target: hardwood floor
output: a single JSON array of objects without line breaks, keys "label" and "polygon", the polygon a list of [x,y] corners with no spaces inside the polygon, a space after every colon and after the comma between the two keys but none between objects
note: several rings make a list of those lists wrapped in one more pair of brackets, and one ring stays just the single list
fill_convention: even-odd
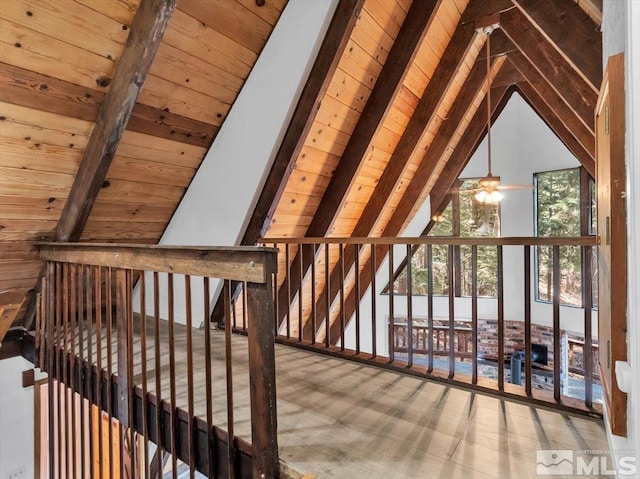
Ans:
[{"label": "hardwood floor", "polygon": [[[317,478],[381,479],[428,478],[536,478],[536,451],[540,449],[557,449],[579,451],[607,450],[608,446],[602,421],[567,414],[510,401],[339,359],[319,355],[276,344],[278,419],[280,458],[296,470],[315,474]],[[250,439],[247,338],[234,335],[232,343],[233,356],[235,435]],[[224,334],[220,331],[212,331],[214,423],[226,429],[226,401],[224,355]],[[204,330],[194,330],[195,413],[205,418]],[[176,377],[179,407],[187,408],[186,342],[184,326],[176,325]],[[166,323],[161,323],[162,397],[169,398],[169,361]],[[148,323],[148,389],[153,392],[155,376],[152,323]],[[139,383],[140,363],[139,330],[136,334],[136,383]]]}]

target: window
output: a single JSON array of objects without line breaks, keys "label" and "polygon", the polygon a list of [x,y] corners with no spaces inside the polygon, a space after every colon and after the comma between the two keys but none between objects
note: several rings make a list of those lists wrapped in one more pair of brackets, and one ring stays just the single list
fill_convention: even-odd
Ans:
[{"label": "window", "polygon": [[[536,219],[535,230],[537,236],[557,237],[568,236],[580,236],[582,232],[581,221],[581,194],[587,195],[588,191],[581,192],[580,168],[560,170],[538,173],[534,174]],[[582,306],[582,260],[581,249],[575,245],[570,247],[560,247],[560,302],[567,305]],[[536,247],[536,262],[537,284],[536,299],[540,301],[552,301],[553,297],[553,270],[552,247]]]},{"label": "window", "polygon": [[[499,205],[482,205],[475,200],[474,195],[478,186],[478,179],[460,180],[452,192],[449,204],[434,223],[428,236],[455,236],[459,237],[500,236],[500,212]],[[497,292],[497,260],[495,247],[478,247],[478,296],[495,296]],[[456,247],[454,249],[453,267],[455,292],[455,296],[470,296],[472,286],[471,247]],[[445,245],[433,245],[432,250],[433,295],[449,295],[449,247]],[[429,263],[427,246],[421,246],[414,250],[412,258],[412,294],[428,294],[428,273]],[[406,269],[404,263],[394,282],[394,293],[406,295],[407,289]]]}]

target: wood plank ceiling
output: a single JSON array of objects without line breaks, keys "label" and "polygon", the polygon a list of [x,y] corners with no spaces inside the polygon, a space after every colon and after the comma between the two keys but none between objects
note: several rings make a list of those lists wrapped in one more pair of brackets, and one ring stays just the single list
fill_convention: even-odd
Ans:
[{"label": "wood plank ceiling", "polygon": [[[522,95],[589,172],[594,170],[593,110],[602,73],[600,0],[414,0],[341,0],[242,243],[255,244],[261,237],[336,236],[392,236],[399,235],[428,195],[435,210],[443,208],[448,191],[486,133],[486,91],[492,87],[492,108],[496,116],[514,91]],[[0,7],[0,289],[32,289],[40,269],[31,242],[52,239],[97,115],[107,93],[138,6],[138,0],[6,0]],[[157,243],[285,6],[286,0],[268,0],[260,7],[255,0],[179,0],[80,239],[86,241]],[[487,82],[484,53],[485,35],[475,30],[479,22],[496,13],[501,26],[492,36],[492,68]],[[292,285],[308,261],[293,254],[288,265],[281,256],[280,271],[291,273]],[[366,272],[368,256],[360,257],[361,269]],[[332,253],[330,261],[334,267],[338,257]],[[320,284],[315,295],[324,294]]]}]

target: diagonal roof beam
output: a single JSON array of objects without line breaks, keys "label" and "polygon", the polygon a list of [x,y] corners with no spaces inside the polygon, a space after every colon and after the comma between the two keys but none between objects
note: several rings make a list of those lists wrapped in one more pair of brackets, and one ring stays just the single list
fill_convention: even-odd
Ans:
[{"label": "diagonal roof beam", "polygon": [[595,162],[592,156],[576,139],[545,101],[533,87],[530,83],[524,82],[517,85],[517,89],[523,98],[556,135],[567,148],[578,160],[590,175],[595,178]]},{"label": "diagonal roof beam", "polygon": [[[380,178],[351,235],[361,237],[369,236],[377,221],[397,186],[409,161],[418,150],[418,146],[429,127],[435,119],[436,115],[457,74],[467,58],[478,36],[471,22],[457,27],[435,71],[406,128]],[[340,272],[336,266],[332,272],[329,280],[331,299],[339,292]],[[316,304],[317,318],[326,317],[326,305],[322,298],[326,295],[324,287]],[[354,261],[354,251],[349,249],[345,252],[344,263],[350,266]],[[305,335],[310,335],[311,323],[306,320]]]},{"label": "diagonal roof beam", "polygon": [[[414,59],[435,16],[435,12],[442,0],[422,0],[413,2],[362,113],[328,185],[307,231],[307,236],[325,236],[330,229],[336,218],[371,142],[378,131],[395,98],[402,87],[404,79]],[[309,254],[303,259],[297,253],[288,271],[291,284],[296,286],[291,292],[291,298],[295,297],[301,283],[301,269],[305,275],[311,264],[312,258]],[[283,283],[278,293],[278,304],[287,304],[289,300],[289,293]]]},{"label": "diagonal roof beam", "polygon": [[520,52],[509,54],[509,59],[513,64],[522,74],[525,79],[537,92],[544,100],[554,113],[562,122],[592,159],[595,159],[595,135],[591,132],[568,106],[563,99],[549,84],[546,80],[524,56]]},{"label": "diagonal roof beam", "polygon": [[[447,164],[451,163],[456,165],[454,169],[463,168],[472,156],[486,134],[486,99],[484,99],[463,133],[462,138],[455,148]],[[360,302],[371,282],[372,270],[377,272],[388,254],[388,245],[376,246],[376,263],[372,269],[370,257],[365,263],[360,276]],[[499,87],[492,90],[492,118],[497,117],[507,103],[514,90],[512,87]],[[414,204],[403,208],[402,214],[394,215],[384,231],[382,236],[395,236],[401,231]],[[355,312],[356,302],[356,292],[352,289],[345,301],[345,318],[351,318]],[[337,321],[332,325],[331,338],[340,338],[339,325]],[[458,175],[451,180],[450,174],[446,180],[453,184]],[[438,181],[446,182],[442,174]],[[404,198],[400,204],[404,204]]]},{"label": "diagonal roof beam", "polygon": [[500,20],[500,28],[514,44],[565,101],[590,131],[594,132],[594,111],[598,93],[572,66],[532,24],[519,9],[514,9],[501,13]]},{"label": "diagonal roof beam", "polygon": [[[241,245],[254,245],[262,236],[272,217],[286,186],[307,136],[316,118],[322,100],[329,86],[350,38],[365,0],[340,0],[334,14],[289,124],[241,241]],[[221,295],[212,311],[212,321],[221,321],[224,314],[224,303]],[[234,284],[233,289],[237,291],[238,284]]]},{"label": "diagonal roof beam", "polygon": [[116,67],[110,88],[100,109],[79,167],[56,229],[55,237],[57,241],[77,241],[80,237],[107,173],[148,72],[152,63],[176,4],[176,0],[142,0],[135,15],[127,41],[120,59]]},{"label": "diagonal roof beam", "polygon": [[320,103],[328,88],[354,28],[365,0],[340,0],[326,34],[281,144],[242,240],[242,245],[254,245],[262,235],[283,193],[298,156],[320,108]]},{"label": "diagonal roof beam", "polygon": [[595,90],[599,89],[602,79],[602,34],[592,19],[585,15],[583,10],[572,0],[514,0],[514,3],[529,21],[556,49],[590,85]]},{"label": "diagonal roof beam", "polygon": [[[445,155],[453,137],[459,129],[460,125],[468,114],[470,106],[486,83],[487,71],[483,62],[476,62],[469,75],[462,89],[455,100],[446,118],[428,149],[421,164],[405,191],[401,200],[398,204],[384,230],[381,236],[396,236],[401,232],[409,215],[419,201],[426,185],[441,157]],[[361,293],[365,292],[371,280],[371,266],[370,259],[365,262],[363,271],[360,277]],[[346,318],[350,318],[355,308],[355,294],[353,290],[346,298],[345,308]],[[381,247],[376,249],[376,260],[375,271],[379,268],[388,253]],[[332,342],[340,337],[340,324],[334,322],[331,326],[330,334]],[[483,118],[486,127],[486,116],[482,113],[487,110],[484,101],[473,116]],[[505,58],[499,58],[493,61],[492,70],[496,71],[503,65]],[[492,92],[492,100],[496,102],[503,96],[504,88],[499,91]],[[345,263],[345,273],[353,267],[354,261],[349,264]],[[466,137],[469,127],[461,134]],[[497,73],[495,80],[499,79],[501,73]]]}]

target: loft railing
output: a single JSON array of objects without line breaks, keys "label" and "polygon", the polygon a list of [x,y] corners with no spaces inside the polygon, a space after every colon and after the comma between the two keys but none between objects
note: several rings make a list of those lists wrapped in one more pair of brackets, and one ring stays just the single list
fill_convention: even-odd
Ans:
[{"label": "loft railing", "polygon": [[[261,243],[278,249],[279,276],[274,279],[275,312],[273,327],[278,342],[411,374],[566,410],[600,416],[602,408],[593,395],[599,379],[594,356],[597,334],[592,328],[593,237],[557,238],[523,237],[481,238],[421,237],[417,238],[341,238],[263,239]],[[582,310],[562,306],[561,285],[568,273],[563,258],[570,247],[580,263]],[[567,357],[568,336],[582,340],[582,372]],[[243,294],[233,300],[231,321],[236,331],[244,331]],[[549,271],[540,272],[541,281],[550,280],[549,286],[541,283],[536,291],[537,248],[546,248],[545,261]],[[494,269],[488,280],[485,267],[480,278],[479,256],[492,256]],[[535,301],[537,291],[551,295],[543,302]],[[491,294],[481,291],[487,281],[493,281]],[[464,251],[466,270],[457,269]],[[421,259],[420,270],[414,261],[419,254]],[[468,281],[462,288],[459,281]],[[417,287],[416,276],[421,276]]]},{"label": "loft railing", "polygon": [[[49,478],[163,477],[164,464],[171,458],[174,479],[186,467],[193,478],[197,470],[208,477],[264,478],[279,477],[276,422],[272,279],[276,266],[276,252],[269,248],[191,248],[152,246],[77,244],[40,244],[40,255],[47,263],[38,305],[36,332],[36,361],[48,374]],[[251,444],[234,435],[234,377],[232,373],[232,331],[212,332],[209,327],[210,305],[214,282],[210,278],[222,278],[227,311],[229,315],[230,280],[241,281],[247,286],[245,314],[248,336]],[[222,394],[227,415],[213,410],[214,399]],[[199,362],[194,363],[194,350],[200,351]],[[205,325],[202,335],[194,326]],[[182,326],[175,317],[185,315]],[[213,383],[221,377],[222,386]]]}]

